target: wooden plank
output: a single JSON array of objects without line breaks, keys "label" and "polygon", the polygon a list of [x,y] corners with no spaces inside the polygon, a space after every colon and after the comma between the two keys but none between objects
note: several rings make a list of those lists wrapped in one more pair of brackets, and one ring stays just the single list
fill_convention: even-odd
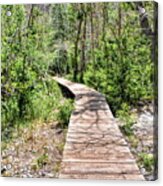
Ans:
[{"label": "wooden plank", "polygon": [[84,152],[84,150],[82,151],[78,151],[74,152],[66,151],[64,153],[64,157],[65,159],[69,159],[71,158],[75,160],[76,159],[91,160],[91,159],[93,160],[97,159],[98,160],[104,160],[102,161],[106,160],[106,162],[110,160],[111,161],[119,161],[120,159],[120,162],[125,161],[129,159],[133,160],[133,156],[130,153],[126,152],[114,153],[116,152],[100,153],[90,152],[90,154],[87,150],[87,152]]},{"label": "wooden plank", "polygon": [[144,177],[140,174],[62,174],[61,172],[60,177],[62,179],[86,179],[101,180],[134,180],[132,181],[138,180],[143,181],[144,179]]},{"label": "wooden plank", "polygon": [[62,162],[73,162],[88,163],[111,163],[126,164],[126,163],[129,164],[136,163],[134,157],[133,159],[129,158],[128,160],[126,157],[126,159],[122,161],[121,159],[113,160],[109,159],[109,160],[93,159],[85,159],[79,158],[81,159],[76,159],[66,158],[68,159],[63,159]]},{"label": "wooden plank", "polygon": [[140,174],[139,170],[135,163],[126,163],[122,164],[118,163],[105,163],[107,162],[101,163],[103,162],[98,163],[94,163],[90,162],[91,163],[85,162],[87,163],[81,162],[64,162],[64,164],[62,164],[62,169],[61,173],[64,174],[70,174],[68,173],[75,174],[110,174],[114,175],[115,174]]}]

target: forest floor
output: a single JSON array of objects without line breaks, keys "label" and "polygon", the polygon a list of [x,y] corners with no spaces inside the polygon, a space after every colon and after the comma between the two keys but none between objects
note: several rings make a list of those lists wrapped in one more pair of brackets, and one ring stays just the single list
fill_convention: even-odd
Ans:
[{"label": "forest floor", "polygon": [[35,122],[31,128],[24,128],[20,130],[18,136],[14,138],[11,142],[6,144],[2,144],[2,148],[5,148],[2,151],[2,165],[1,163],[2,176],[9,177],[37,177],[46,177],[51,178],[58,177],[58,173],[60,168],[60,166],[67,130],[68,129],[63,129],[59,128],[57,122],[49,123],[43,123]]},{"label": "forest floor", "polygon": [[[154,116],[153,105],[151,104],[147,104],[149,105],[144,106],[139,109],[134,109],[130,112],[135,115],[135,122],[132,127],[133,133],[133,135],[129,136],[125,136],[125,137],[128,142],[130,146],[131,151],[134,155],[138,163],[141,172],[147,180],[154,180],[154,174],[153,176],[154,170],[154,153],[155,149],[154,148],[156,139],[154,139],[156,127],[154,124]],[[123,124],[122,122],[118,120],[119,125],[122,126]]]}]

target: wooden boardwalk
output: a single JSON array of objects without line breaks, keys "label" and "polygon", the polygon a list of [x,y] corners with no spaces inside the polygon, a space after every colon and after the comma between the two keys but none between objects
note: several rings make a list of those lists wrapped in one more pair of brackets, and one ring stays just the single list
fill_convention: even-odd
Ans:
[{"label": "wooden boardwalk", "polygon": [[116,123],[104,96],[98,92],[84,85],[76,83],[73,83],[67,80],[61,78],[55,77],[54,79],[61,85],[68,88],[75,96],[75,108],[70,118],[69,125],[65,147],[64,146],[63,158],[59,178],[63,178],[94,179],[100,179],[123,180],[144,180],[144,178],[140,172],[133,156],[131,153],[127,143],[124,138]]}]

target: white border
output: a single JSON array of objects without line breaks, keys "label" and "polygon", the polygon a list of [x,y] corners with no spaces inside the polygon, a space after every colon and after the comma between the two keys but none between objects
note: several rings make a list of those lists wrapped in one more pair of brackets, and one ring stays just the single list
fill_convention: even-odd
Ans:
[{"label": "white border", "polygon": [[[163,111],[163,89],[161,85],[163,78],[163,25],[160,20],[163,20],[163,0],[156,0],[159,4],[159,180],[158,180],[154,182],[150,182],[144,181],[145,182],[135,181],[117,181],[103,180],[105,181],[99,180],[68,180],[52,179],[38,178],[40,179],[26,178],[0,178],[0,185],[2,186],[6,186],[10,185],[15,186],[36,186],[37,183],[40,186],[46,185],[47,186],[65,186],[63,185],[70,186],[82,186],[86,184],[88,184],[91,186],[103,185],[107,186],[113,184],[118,186],[125,185],[139,185],[139,186],[148,184],[149,186],[152,185],[163,185],[163,181],[162,177],[163,173],[162,167],[163,167],[162,159],[163,155],[162,150],[163,152],[162,143],[163,126],[162,128],[163,122],[163,113],[161,116],[161,111]],[[74,2],[72,3],[79,2],[102,2],[106,1],[109,2],[107,0],[101,1],[103,0],[80,0],[82,1],[76,0],[42,0],[44,1],[36,0],[1,0],[0,4],[30,4],[53,3]],[[115,2],[115,1],[119,2],[116,0],[109,0]],[[123,0],[118,0],[121,1]]]}]

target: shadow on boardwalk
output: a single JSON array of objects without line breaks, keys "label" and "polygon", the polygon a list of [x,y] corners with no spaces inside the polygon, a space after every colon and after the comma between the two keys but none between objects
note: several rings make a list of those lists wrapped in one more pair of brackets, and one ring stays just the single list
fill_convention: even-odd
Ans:
[{"label": "shadow on boardwalk", "polygon": [[65,148],[64,149],[62,164],[59,178],[68,178],[91,179],[119,179],[140,180],[144,180],[144,177],[141,175],[137,165],[133,156],[130,151],[128,145],[118,127],[107,103],[104,96],[98,92],[81,84],[71,82],[64,79],[55,77],[54,79],[62,86],[67,88],[75,97],[75,108],[71,115],[69,125]]}]

